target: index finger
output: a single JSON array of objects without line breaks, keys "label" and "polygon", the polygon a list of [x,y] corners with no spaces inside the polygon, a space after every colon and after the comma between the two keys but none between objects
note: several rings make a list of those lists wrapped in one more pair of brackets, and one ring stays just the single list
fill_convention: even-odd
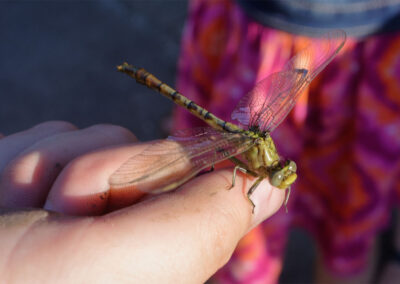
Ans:
[{"label": "index finger", "polygon": [[[132,186],[124,188],[110,189],[109,178],[126,160],[139,154],[151,145],[158,142],[152,142],[146,143],[139,143],[128,145],[112,147],[104,150],[100,150],[84,155],[76,159],[69,164],[58,177],[51,190],[44,208],[72,215],[97,215],[120,208],[126,207],[135,203],[145,194],[137,188],[139,187]],[[173,174],[175,180],[178,177],[185,179],[186,170],[184,166],[169,169],[171,173],[165,170],[166,178]],[[230,177],[226,179],[225,191],[231,187],[233,170],[230,168]],[[246,199],[246,204],[251,206],[244,192],[241,192],[242,198]],[[247,185],[252,184],[254,180],[247,182]],[[164,181],[156,182],[154,184],[162,184]],[[148,168],[148,165],[143,165],[144,168]],[[162,179],[162,175],[158,178]]]}]

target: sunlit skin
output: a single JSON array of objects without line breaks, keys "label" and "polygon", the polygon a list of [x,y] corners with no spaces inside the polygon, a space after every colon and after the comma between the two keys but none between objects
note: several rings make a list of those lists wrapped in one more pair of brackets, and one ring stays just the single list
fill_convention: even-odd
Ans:
[{"label": "sunlit skin", "polygon": [[232,177],[232,169],[217,169],[210,173],[194,178],[180,187],[180,190],[146,198],[133,191],[113,190],[109,188],[108,181],[111,174],[126,161],[126,157],[137,155],[157,141],[139,142],[129,130],[115,125],[97,125],[80,130],[68,122],[55,121],[44,123],[0,139],[0,283],[7,283],[160,283],[204,283],[228,261],[243,236],[277,211],[283,203],[284,195],[282,191],[272,186],[265,179],[260,186],[265,190],[257,190],[252,197],[257,209],[253,215],[242,193],[248,191],[253,180],[244,174],[238,174],[235,188],[230,191],[224,190]]}]

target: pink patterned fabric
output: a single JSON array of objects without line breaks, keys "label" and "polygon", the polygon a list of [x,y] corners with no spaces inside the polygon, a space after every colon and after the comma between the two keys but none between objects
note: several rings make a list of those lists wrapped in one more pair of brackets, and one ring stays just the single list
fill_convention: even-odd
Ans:
[{"label": "pink patterned fabric", "polygon": [[[363,269],[368,251],[377,233],[387,225],[391,206],[399,204],[400,187],[400,34],[387,34],[360,41],[350,39],[335,60],[318,76],[304,93],[290,115],[272,134],[281,155],[297,162],[299,179],[292,188],[288,215],[282,210],[247,235],[240,243],[230,262],[216,274],[216,278],[222,283],[275,283],[279,277],[288,230],[295,225],[307,229],[315,238],[322,251],[326,265],[335,273],[347,275]],[[222,119],[230,121],[230,115],[240,98],[250,90],[256,82],[273,72],[279,71],[288,59],[296,53],[304,43],[313,39],[292,35],[265,27],[251,20],[230,0],[213,1],[196,0],[191,2],[188,21],[184,30],[181,55],[179,65],[178,90]],[[174,129],[181,129],[204,125],[201,121],[182,108],[177,108],[174,117]]]}]

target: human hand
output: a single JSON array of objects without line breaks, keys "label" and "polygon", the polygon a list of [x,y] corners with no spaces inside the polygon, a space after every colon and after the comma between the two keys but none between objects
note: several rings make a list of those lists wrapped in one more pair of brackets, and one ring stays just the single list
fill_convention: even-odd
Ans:
[{"label": "human hand", "polygon": [[[254,215],[246,194],[253,181],[245,175],[238,174],[235,187],[228,191],[232,178],[232,169],[223,169],[202,175],[189,181],[174,192],[142,198],[142,193],[134,190],[109,190],[108,178],[128,158],[141,152],[147,144],[137,143],[135,136],[121,127],[109,125],[99,125],[80,130],[66,122],[47,122],[22,132],[0,139],[0,204],[2,208],[0,218],[0,278],[7,283],[20,282],[39,283],[70,282],[84,283],[97,282],[176,283],[199,283],[205,281],[228,261],[238,241],[252,228],[279,209],[284,199],[284,191],[272,187],[267,181],[263,181],[251,197],[256,206]],[[22,207],[29,207],[34,209],[18,209]]]}]

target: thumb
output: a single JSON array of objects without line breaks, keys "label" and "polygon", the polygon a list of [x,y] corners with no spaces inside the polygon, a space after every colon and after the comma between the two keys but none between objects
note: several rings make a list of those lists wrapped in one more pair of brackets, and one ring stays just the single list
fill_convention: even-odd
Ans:
[{"label": "thumb", "polygon": [[[284,191],[272,187],[267,180],[262,181],[251,197],[255,205],[254,214],[252,213],[253,207],[247,198],[246,194],[255,180],[241,174],[236,177],[236,186],[229,190],[232,180],[232,170],[224,169],[201,176],[183,185],[180,190],[170,193],[160,195],[131,207],[115,212],[104,217],[112,219],[113,229],[111,234],[116,234],[117,228],[123,228],[122,232],[117,232],[118,236],[122,237],[124,231],[127,238],[135,241],[123,243],[130,244],[114,256],[121,258],[121,254],[133,259],[125,263],[128,271],[150,272],[153,282],[168,282],[197,283],[204,282],[228,261],[238,242],[249,230],[276,212],[282,204],[284,199]],[[110,222],[99,222],[105,225],[98,234],[108,234]],[[148,279],[148,275],[134,274],[137,279]],[[115,248],[117,244],[110,246]]]}]

